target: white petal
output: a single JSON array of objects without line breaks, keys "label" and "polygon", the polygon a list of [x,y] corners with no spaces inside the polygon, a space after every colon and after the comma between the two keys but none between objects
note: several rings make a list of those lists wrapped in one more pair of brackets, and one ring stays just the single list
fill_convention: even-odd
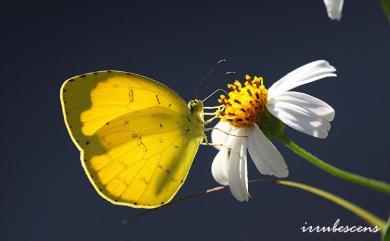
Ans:
[{"label": "white petal", "polygon": [[260,173],[264,175],[273,175],[277,177],[287,177],[289,173],[287,167],[286,163],[283,157],[280,153],[276,148],[261,131],[257,124],[254,124],[249,134],[248,141],[248,150],[251,157]]},{"label": "white petal", "polygon": [[227,139],[222,140],[224,141],[216,144],[223,144],[223,147],[218,147],[220,150],[214,159],[211,168],[212,174],[215,180],[222,185],[229,185],[228,171],[229,161],[229,155],[234,152],[237,155],[239,155],[241,146],[244,141],[246,141],[245,137],[238,137],[238,136],[247,134],[246,133],[245,129],[230,127],[226,126],[225,123],[230,124],[226,122],[223,122],[223,125],[218,125],[215,127],[220,127],[224,130],[230,131],[229,135],[222,132],[222,135],[218,135],[220,131],[217,131],[217,136],[214,135],[213,141],[217,139],[222,137]]},{"label": "white petal", "polygon": [[[229,185],[230,190],[233,196],[239,201],[247,201],[249,198],[248,188],[247,171],[247,166],[246,147],[244,138],[236,137],[236,141],[233,144],[232,149],[228,163],[229,163],[228,167]],[[236,151],[239,146],[240,152]],[[241,133],[237,133],[238,135]]]},{"label": "white petal", "polygon": [[240,157],[240,177],[243,193],[246,197],[245,201],[248,201],[250,194],[249,196],[248,185],[248,180],[247,161],[247,140],[245,140],[244,142],[243,140],[243,145],[241,146]]},{"label": "white petal", "polygon": [[325,102],[321,100],[310,95],[304,93],[291,91],[288,91],[281,94],[275,98],[269,103],[266,104],[272,105],[273,103],[272,102],[276,103],[279,102],[286,102],[294,105],[299,106],[310,111],[314,113],[320,117],[325,119],[326,120],[331,121],[334,119],[335,113],[334,109],[329,105]]},{"label": "white petal", "polygon": [[239,154],[241,150],[241,146],[243,145],[243,143],[247,141],[247,128],[237,128],[233,126],[230,132],[229,133],[227,141],[223,143],[223,144],[231,149],[231,153],[234,149],[234,151]]},{"label": "white petal", "polygon": [[[228,135],[234,128],[229,122],[219,121],[211,133],[211,139],[213,144],[216,144],[221,145],[226,144],[227,141],[229,137],[229,135]],[[219,146],[214,146],[218,149],[221,149],[221,147]]]},{"label": "white petal", "polygon": [[305,84],[327,77],[335,77],[336,75],[334,72],[337,70],[332,66],[325,60],[318,60],[305,65],[289,73],[273,84],[268,90],[268,101],[272,101],[272,99],[276,97],[280,94],[286,91],[290,90],[299,86]]},{"label": "white petal", "polygon": [[[219,143],[224,145],[214,159],[212,166],[212,175],[217,182],[223,185],[228,185],[233,196],[240,201],[245,201],[249,200],[247,170],[247,158],[246,154],[247,130],[246,128],[237,128],[233,127],[228,123],[217,124],[216,128],[220,129],[223,131],[215,130],[213,138],[212,136],[213,144],[216,139]],[[225,131],[229,134],[224,133]]]},{"label": "white petal", "polygon": [[[300,93],[284,93],[279,100],[277,97],[274,101],[267,103],[267,108],[273,115],[292,128],[312,136],[320,138],[326,138],[331,127],[330,122],[334,116],[334,110],[324,102],[311,96]],[[319,105],[323,108],[316,109]],[[303,105],[299,102],[305,103]],[[303,98],[305,99],[298,99]]]},{"label": "white petal", "polygon": [[230,151],[226,148],[222,148],[215,157],[212,164],[211,168],[212,174],[214,178],[219,184],[223,185],[227,185],[229,184],[228,179],[228,161],[229,157],[228,152]]},{"label": "white petal", "polygon": [[327,13],[329,18],[333,20],[340,20],[342,15],[342,11],[344,0],[324,0],[324,3],[326,7]]}]

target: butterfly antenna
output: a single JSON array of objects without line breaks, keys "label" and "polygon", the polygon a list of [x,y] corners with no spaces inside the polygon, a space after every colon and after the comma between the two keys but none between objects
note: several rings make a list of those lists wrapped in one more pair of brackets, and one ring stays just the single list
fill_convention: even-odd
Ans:
[{"label": "butterfly antenna", "polygon": [[228,94],[225,90],[221,89],[216,89],[216,90],[212,92],[212,93],[202,100],[202,102],[204,102],[209,98],[218,92],[220,92],[220,91],[225,93],[227,96]]},{"label": "butterfly antenna", "polygon": [[222,63],[227,62],[227,60],[226,59],[222,59],[218,61],[208,72],[198,86],[194,91],[192,95],[194,96],[197,95],[200,90],[202,86],[206,81],[211,74],[215,71],[216,67]]},{"label": "butterfly antenna", "polygon": [[[235,72],[226,72],[217,79],[214,79],[216,80],[210,82],[203,88],[199,91],[198,95],[204,90],[208,88],[217,82],[224,77],[228,75],[233,75],[237,73]],[[202,102],[203,102],[213,95],[216,91],[215,90],[212,94],[205,98]],[[196,97],[198,97],[197,95]]]}]

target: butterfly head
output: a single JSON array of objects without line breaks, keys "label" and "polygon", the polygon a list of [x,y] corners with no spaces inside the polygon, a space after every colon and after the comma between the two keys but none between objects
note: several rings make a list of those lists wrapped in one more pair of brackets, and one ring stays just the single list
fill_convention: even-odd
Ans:
[{"label": "butterfly head", "polygon": [[188,106],[192,115],[198,117],[203,123],[204,118],[203,117],[204,106],[202,101],[197,99],[195,99],[188,102]]},{"label": "butterfly head", "polygon": [[189,108],[191,113],[202,113],[204,108],[203,102],[201,100],[195,99],[188,102],[188,104]]}]

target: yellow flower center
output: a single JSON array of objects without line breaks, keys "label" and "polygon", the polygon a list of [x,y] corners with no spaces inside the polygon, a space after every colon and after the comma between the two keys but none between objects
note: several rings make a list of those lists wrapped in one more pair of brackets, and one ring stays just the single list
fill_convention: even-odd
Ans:
[{"label": "yellow flower center", "polygon": [[228,96],[222,95],[217,101],[225,107],[217,110],[216,114],[220,117],[222,121],[228,121],[233,125],[237,127],[246,127],[252,125],[253,122],[258,121],[265,109],[265,103],[266,105],[268,91],[263,84],[263,78],[255,76],[254,78],[246,74],[245,78],[245,82],[244,86],[237,80],[232,84],[228,84],[229,91]]}]

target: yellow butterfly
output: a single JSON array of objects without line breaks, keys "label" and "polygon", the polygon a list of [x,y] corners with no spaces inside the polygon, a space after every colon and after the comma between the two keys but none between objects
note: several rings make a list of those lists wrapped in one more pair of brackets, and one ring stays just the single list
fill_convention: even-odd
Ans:
[{"label": "yellow butterfly", "polygon": [[149,78],[136,74],[126,72],[109,70],[90,73],[74,77],[65,81],[61,88],[61,103],[66,126],[73,141],[81,153],[81,159],[82,165],[90,181],[98,193],[104,198],[114,204],[140,208],[154,208],[166,204],[174,197],[186,178],[199,146],[206,137],[204,130],[204,122],[203,103],[199,100],[191,100],[187,105],[182,98],[166,86]]}]

